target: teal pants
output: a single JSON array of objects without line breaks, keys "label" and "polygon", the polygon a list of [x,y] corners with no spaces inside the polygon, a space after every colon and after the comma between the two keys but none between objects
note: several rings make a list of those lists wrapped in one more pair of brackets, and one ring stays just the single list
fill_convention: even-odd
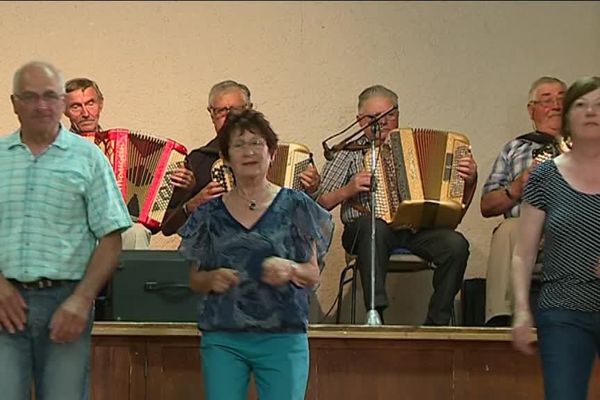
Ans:
[{"label": "teal pants", "polygon": [[207,332],[202,335],[200,350],[202,363],[202,372],[206,400],[246,400],[250,375],[254,375],[259,400],[304,400],[307,385],[309,364],[308,340],[306,333],[251,333]]}]

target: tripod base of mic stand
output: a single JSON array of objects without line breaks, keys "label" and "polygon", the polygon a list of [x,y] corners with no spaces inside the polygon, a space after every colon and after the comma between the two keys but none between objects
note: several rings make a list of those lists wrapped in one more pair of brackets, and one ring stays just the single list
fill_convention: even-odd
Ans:
[{"label": "tripod base of mic stand", "polygon": [[372,309],[368,311],[366,324],[370,326],[381,326],[382,322],[379,314],[376,309]]}]

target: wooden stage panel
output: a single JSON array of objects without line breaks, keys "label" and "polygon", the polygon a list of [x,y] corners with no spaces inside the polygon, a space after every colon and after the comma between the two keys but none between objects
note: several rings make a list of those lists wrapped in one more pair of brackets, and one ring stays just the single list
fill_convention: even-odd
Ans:
[{"label": "wooden stage panel", "polygon": [[202,392],[201,380],[199,367],[200,363],[198,345],[198,338],[188,337],[175,340],[166,340],[162,338],[152,338],[148,339],[147,355],[148,367],[147,389],[148,393],[147,399],[179,399],[198,398],[198,394]]},{"label": "wooden stage panel", "polygon": [[[318,394],[318,398],[331,399],[335,398],[348,399],[389,399],[392,393],[402,393],[402,399],[446,399],[452,393],[453,381],[453,350],[447,346],[434,345],[430,348],[417,347],[408,342],[395,342],[391,341],[375,343],[367,339],[361,339],[356,341],[344,340],[340,342],[329,340],[318,340],[311,345],[311,364],[315,365],[310,378],[311,385]],[[422,385],[423,376],[427,376],[427,386]]]},{"label": "wooden stage panel", "polygon": [[[381,327],[321,325],[309,327],[309,340],[311,356],[307,400],[385,400],[389,399],[418,400],[543,400],[541,367],[538,356],[523,356],[511,347],[509,328],[439,328],[404,326],[385,326]],[[199,347],[201,337],[194,324],[164,323],[96,323],[93,332],[92,400],[199,400],[203,400]],[[600,369],[596,366],[591,383],[590,398],[600,398]],[[251,383],[249,399],[256,400],[254,388]]]},{"label": "wooden stage panel", "polygon": [[541,376],[541,368],[538,356],[525,356],[513,349],[510,342],[490,343],[484,349],[469,349],[468,344],[464,344],[464,379],[460,380],[465,384],[460,388],[463,398],[470,399],[502,400],[506,399],[506,388],[510,388],[511,400],[543,399],[543,390]]},{"label": "wooden stage panel", "polygon": [[144,365],[146,354],[146,344],[141,341],[133,341],[128,337],[114,337],[106,338],[93,337],[91,354],[92,362],[91,387],[92,399],[145,399],[145,386]]}]

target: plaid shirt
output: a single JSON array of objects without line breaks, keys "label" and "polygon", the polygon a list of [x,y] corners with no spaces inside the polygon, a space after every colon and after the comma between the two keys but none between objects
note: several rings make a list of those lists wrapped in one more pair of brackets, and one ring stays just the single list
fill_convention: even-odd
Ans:
[{"label": "plaid shirt", "polygon": [[[321,184],[318,192],[321,194],[332,192],[341,188],[350,182],[351,178],[359,172],[365,170],[365,166],[363,158],[367,150],[346,151],[344,150],[335,154],[333,159],[325,164],[321,178]],[[342,202],[340,214],[343,224],[347,224],[361,216],[367,214],[360,212],[352,207],[352,203],[357,202],[366,210],[370,209],[370,196],[368,192],[361,192],[356,196]],[[358,144],[368,144],[368,139],[364,136],[356,142]]]},{"label": "plaid shirt", "polygon": [[0,274],[26,283],[40,278],[81,280],[99,239],[114,231],[121,231],[131,226],[131,221],[108,160],[94,144],[68,131],[61,126],[59,134],[53,143],[41,154],[34,156],[21,140],[19,131],[0,139],[0,192],[0,241],[3,247],[0,253]]},{"label": "plaid shirt", "polygon": [[[531,151],[544,147],[544,144],[535,142],[527,139],[516,138],[505,145],[496,159],[489,176],[482,189],[482,195],[499,189],[508,187],[517,177],[531,165],[533,159]],[[511,209],[504,213],[504,218],[519,217],[521,200],[520,199]]]}]

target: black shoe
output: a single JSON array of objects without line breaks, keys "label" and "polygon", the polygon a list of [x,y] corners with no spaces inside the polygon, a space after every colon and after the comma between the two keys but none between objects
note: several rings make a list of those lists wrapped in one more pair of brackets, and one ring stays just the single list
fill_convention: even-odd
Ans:
[{"label": "black shoe", "polygon": [[492,318],[487,322],[486,321],[485,326],[494,327],[510,327],[512,324],[512,317],[509,315],[499,315]]}]

